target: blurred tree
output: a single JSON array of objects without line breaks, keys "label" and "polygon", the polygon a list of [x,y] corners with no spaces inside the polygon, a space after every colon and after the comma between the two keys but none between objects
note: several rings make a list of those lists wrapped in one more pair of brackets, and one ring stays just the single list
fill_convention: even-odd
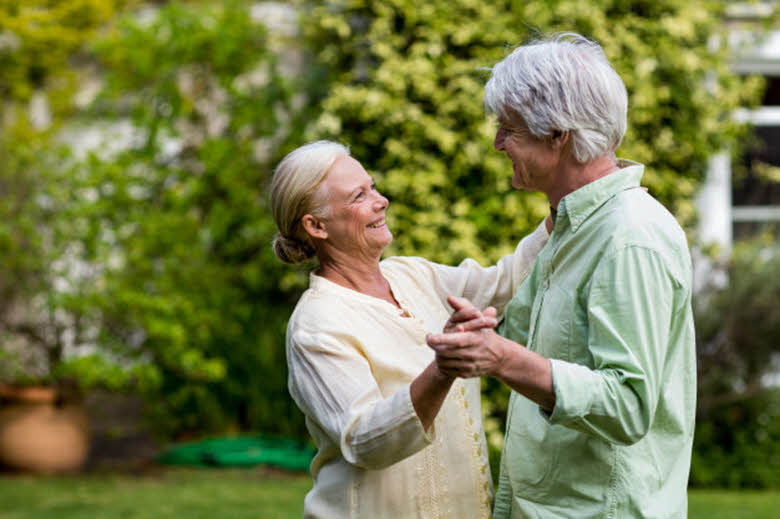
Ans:
[{"label": "blurred tree", "polygon": [[[55,196],[60,166],[68,153],[53,139],[64,117],[73,112],[72,97],[79,85],[81,69],[75,65],[86,41],[120,9],[133,4],[133,0],[2,1],[0,6],[0,104],[0,274],[0,381],[35,382],[56,378],[69,368],[64,365],[66,348],[82,344],[84,316],[66,303],[67,295],[63,286],[68,254],[60,214],[61,206]],[[117,370],[94,357],[80,362],[88,379],[108,381],[116,378]]]},{"label": "blurred tree", "polygon": [[738,243],[724,268],[729,280],[725,285],[712,284],[698,293],[694,301],[698,357],[698,386],[697,421],[690,484],[702,486],[777,488],[780,482],[780,388],[771,386],[780,369],[780,246],[769,232],[751,241]]},{"label": "blurred tree", "polygon": [[170,3],[125,17],[94,45],[104,84],[85,119],[131,123],[133,129],[124,149],[116,153],[95,152],[71,173],[79,186],[69,201],[84,263],[97,266],[92,291],[81,300],[100,314],[101,344],[147,365],[150,383],[143,388],[153,408],[155,421],[166,433],[182,434],[244,429],[300,435],[303,424],[287,394],[283,329],[295,298],[290,286],[300,285],[299,274],[281,268],[269,246],[274,232],[265,187],[287,141],[299,141],[305,87],[281,75],[280,68],[298,58],[294,47],[279,34],[272,37],[244,2]]},{"label": "blurred tree", "polygon": [[752,241],[738,243],[724,268],[728,275],[728,283],[724,285],[712,284],[696,295],[694,308],[696,317],[698,353],[698,379],[699,399],[697,407],[700,418],[707,419],[713,408],[763,392],[766,388],[766,377],[777,373],[780,350],[780,275],[780,246],[767,235]]},{"label": "blurred tree", "polygon": [[[572,30],[597,40],[625,82],[629,93],[628,133],[617,155],[646,164],[643,183],[690,231],[696,218],[692,198],[706,171],[709,156],[734,144],[744,129],[730,117],[735,108],[757,103],[761,80],[739,77],[729,71],[727,41],[721,16],[726,3],[719,1],[544,0],[483,2],[471,0],[434,0],[422,3],[405,0],[333,0],[325,3],[313,2],[304,27],[318,63],[326,68],[331,88],[322,102],[322,114],[309,128],[308,138],[334,138],[350,145],[356,158],[377,177],[380,189],[390,198],[389,222],[396,236],[390,254],[412,254],[451,264],[469,256],[487,264],[510,251],[516,241],[531,230],[549,210],[542,194],[513,191],[510,186],[511,168],[505,156],[491,149],[496,126],[483,112],[483,93],[490,67],[509,53],[512,46],[537,36]],[[493,449],[500,449],[507,390],[494,380],[484,380],[488,439]]]},{"label": "blurred tree", "polygon": [[27,103],[39,93],[53,99],[49,102],[44,101],[54,112],[55,117],[70,108],[70,97],[78,81],[78,75],[73,67],[73,60],[80,52],[85,41],[91,38],[96,30],[113,17],[117,11],[136,4],[138,0],[23,0],[0,0],[0,67],[3,71],[0,81],[0,110],[3,114],[3,124],[8,125],[10,119],[28,119],[29,113],[26,106],[19,112],[15,113],[21,103]]},{"label": "blurred tree", "polygon": [[[0,283],[0,290],[25,288],[24,301],[43,301],[50,316],[72,316],[59,334],[82,330],[103,355],[75,358],[64,368],[89,373],[117,365],[137,367],[134,372],[108,370],[116,387],[131,377],[151,403],[158,422],[169,434],[253,428],[293,435],[303,434],[303,420],[287,396],[283,327],[306,278],[304,269],[291,269],[276,262],[269,245],[274,231],[265,190],[274,165],[292,148],[314,138],[330,137],[348,143],[392,201],[390,219],[396,238],[390,253],[417,254],[451,264],[469,255],[485,263],[499,258],[549,211],[543,195],[512,191],[508,161],[491,147],[495,125],[484,115],[482,96],[488,68],[507,54],[509,47],[541,31],[575,30],[599,40],[626,82],[630,96],[629,132],[619,154],[648,164],[644,182],[686,224],[693,222],[692,196],[710,154],[732,143],[741,130],[730,118],[731,109],[755,101],[757,81],[739,79],[728,72],[724,37],[718,41],[720,2],[544,1],[515,2],[370,0],[290,1],[306,15],[300,25],[304,35],[269,33],[263,24],[287,8],[284,3],[116,1],[112,12],[102,0],[42,2],[38,9],[1,2],[0,63],[10,72],[0,79],[5,134],[0,153],[0,190],[17,193],[0,203],[0,252],[5,280],[27,275],[28,283]],[[121,140],[107,140],[85,159],[45,153],[51,141],[39,139],[58,130],[65,114],[71,131],[79,124],[131,129]],[[88,110],[72,113],[80,63],[93,65],[103,86]],[[506,391],[487,379],[488,433],[493,448],[500,446]],[[45,136],[24,115],[38,90],[45,89],[52,118]],[[44,34],[22,38],[17,34],[45,27],[67,36],[60,45]],[[77,13],[88,14],[93,28],[107,20],[115,22],[95,39]],[[29,23],[29,16],[55,15],[49,23]],[[116,8],[142,7],[115,21]],[[90,55],[81,52],[84,41],[90,42]]]},{"label": "blurred tree", "polygon": [[468,256],[491,262],[511,249],[515,240],[530,231],[548,211],[543,195],[512,191],[510,186],[511,170],[505,157],[491,149],[496,126],[483,111],[483,89],[491,66],[509,53],[512,46],[537,36],[562,31],[575,31],[599,41],[629,90],[629,130],[617,155],[647,164],[643,183],[688,226],[694,221],[692,197],[706,170],[708,157],[730,145],[743,129],[730,115],[736,107],[757,103],[760,83],[756,78],[741,79],[728,70],[726,41],[720,16],[725,3],[716,1],[681,2],[541,0],[522,2],[477,2],[469,0],[439,0],[421,4],[404,0],[335,0],[313,6],[304,27],[320,64],[327,68],[332,86],[322,104],[323,112],[309,131],[309,137],[329,137],[345,141],[367,168],[381,176],[381,186],[393,203],[390,212],[396,237],[393,253],[416,254],[446,262],[456,262]]}]

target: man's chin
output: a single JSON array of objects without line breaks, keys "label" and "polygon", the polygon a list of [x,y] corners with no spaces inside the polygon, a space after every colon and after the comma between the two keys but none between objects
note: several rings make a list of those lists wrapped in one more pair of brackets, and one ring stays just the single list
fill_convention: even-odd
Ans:
[{"label": "man's chin", "polygon": [[520,179],[513,178],[511,184],[514,189],[532,191],[529,187],[524,184]]}]

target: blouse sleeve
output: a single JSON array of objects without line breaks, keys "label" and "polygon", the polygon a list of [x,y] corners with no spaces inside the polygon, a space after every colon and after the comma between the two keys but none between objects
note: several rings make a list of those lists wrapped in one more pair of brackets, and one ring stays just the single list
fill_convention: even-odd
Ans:
[{"label": "blouse sleeve", "polygon": [[533,232],[522,239],[513,253],[503,257],[493,266],[483,267],[472,259],[466,259],[456,267],[434,264],[434,282],[438,292],[444,301],[450,295],[468,298],[479,309],[494,305],[500,315],[522,281],[526,278],[532,267],[537,256],[547,242],[549,236],[544,221]]},{"label": "blouse sleeve", "polygon": [[373,376],[368,362],[352,343],[350,336],[325,333],[311,333],[298,329],[288,336],[289,390],[294,399],[306,416],[318,423],[335,444],[340,446],[343,457],[350,463],[366,469],[381,469],[412,455],[431,443],[434,437],[434,426],[426,433],[412,405],[409,384],[404,385],[388,396],[383,396]]}]

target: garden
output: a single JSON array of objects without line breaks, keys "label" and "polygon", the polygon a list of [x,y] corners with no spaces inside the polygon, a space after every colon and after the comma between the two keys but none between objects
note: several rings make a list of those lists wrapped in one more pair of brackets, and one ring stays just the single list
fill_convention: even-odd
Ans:
[{"label": "garden", "polygon": [[[312,447],[302,415],[288,395],[284,337],[287,320],[308,279],[309,265],[290,267],[276,261],[270,246],[274,231],[267,186],[278,161],[301,143],[328,138],[346,143],[392,202],[387,222],[395,237],[388,255],[414,255],[453,265],[469,256],[487,265],[509,251],[549,213],[544,195],[512,190],[505,158],[491,149],[496,126],[481,105],[486,69],[515,45],[543,32],[576,31],[600,41],[629,91],[629,131],[617,155],[646,164],[643,185],[673,213],[717,275],[695,295],[699,404],[689,492],[689,517],[769,517],[780,505],[780,247],[771,225],[736,245],[728,255],[698,240],[695,198],[714,150],[730,149],[735,157],[751,138],[751,127],[730,114],[759,104],[765,85],[760,77],[732,73],[723,19],[727,2],[529,0],[524,2],[334,0],[270,2],[194,0],[0,0],[0,423],[15,413],[12,405],[22,399],[38,420],[56,424],[50,440],[24,432],[0,470],[0,516],[5,518],[300,517],[312,476],[273,460],[165,464],[170,449],[211,439],[241,439],[262,435],[295,442],[303,453]],[[494,472],[502,443],[508,391],[494,380],[483,380],[484,421]],[[762,166],[767,182],[780,183],[777,167]],[[27,442],[37,446],[29,457],[17,446]]]}]

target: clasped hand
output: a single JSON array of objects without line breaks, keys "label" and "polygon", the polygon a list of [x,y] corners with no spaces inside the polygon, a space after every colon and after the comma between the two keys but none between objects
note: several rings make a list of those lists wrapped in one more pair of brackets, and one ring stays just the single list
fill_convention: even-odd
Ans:
[{"label": "clasped hand", "polygon": [[504,355],[503,338],[494,332],[494,328],[498,325],[496,308],[490,307],[481,312],[468,299],[449,296],[448,301],[455,311],[445,325],[442,334],[428,334],[427,343],[436,353],[436,362],[440,372],[448,376],[466,378],[497,374],[503,361]]}]

